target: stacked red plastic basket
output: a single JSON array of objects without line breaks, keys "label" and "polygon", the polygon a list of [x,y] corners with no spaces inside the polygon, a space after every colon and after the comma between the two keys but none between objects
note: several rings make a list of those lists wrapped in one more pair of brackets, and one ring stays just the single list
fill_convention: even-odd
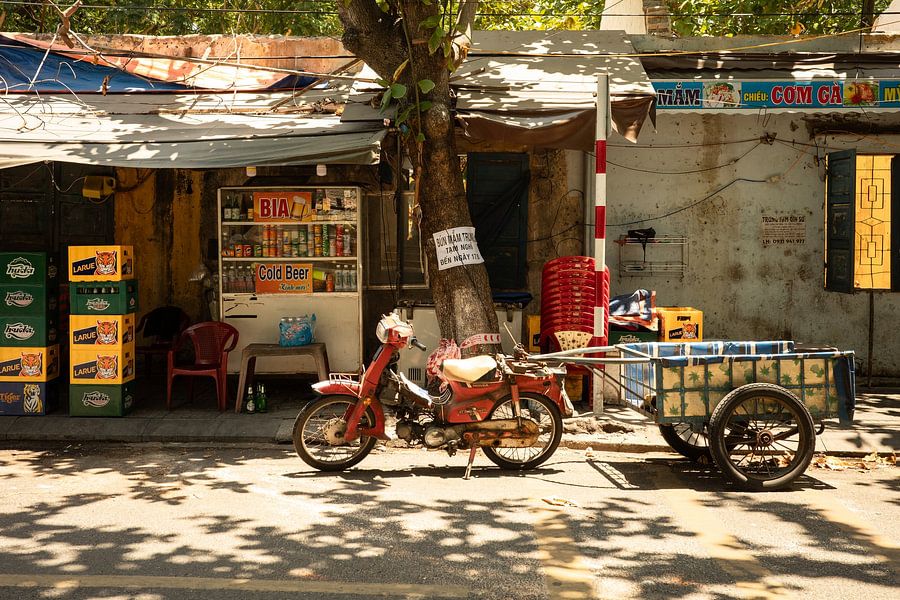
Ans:
[{"label": "stacked red plastic basket", "polygon": [[594,259],[590,257],[568,256],[548,261],[543,268],[542,277],[540,342],[542,351],[549,352],[592,346],[601,343],[600,339],[594,337],[594,315],[598,297],[608,295],[608,284],[599,289]]}]

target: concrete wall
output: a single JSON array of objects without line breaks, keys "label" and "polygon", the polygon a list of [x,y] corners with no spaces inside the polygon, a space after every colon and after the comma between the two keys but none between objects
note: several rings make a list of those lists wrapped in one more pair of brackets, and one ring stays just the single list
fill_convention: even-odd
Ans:
[{"label": "concrete wall", "polygon": [[[696,307],[703,310],[706,339],[788,339],[855,350],[865,365],[868,360],[868,294],[846,295],[824,291],[824,144],[831,150],[856,147],[859,152],[894,153],[900,145],[900,137],[886,134],[816,136],[814,132],[829,127],[830,116],[813,117],[788,114],[709,115],[659,112],[657,132],[648,127],[635,146],[620,138],[610,139],[608,178],[608,232],[607,253],[614,295],[644,288],[656,290],[659,305]],[[681,235],[687,237],[687,265],[684,276],[646,275],[620,275],[618,267],[618,246],[612,241],[632,228],[654,227],[658,235]],[[875,298],[874,375],[900,375],[900,342],[893,319],[900,308],[900,296],[879,292]],[[763,216],[805,217],[805,238],[802,243],[763,246]],[[870,132],[899,122],[896,114],[872,113],[865,118]],[[772,144],[758,141],[767,134],[776,138]],[[848,123],[836,123],[833,128],[848,127]]]}]

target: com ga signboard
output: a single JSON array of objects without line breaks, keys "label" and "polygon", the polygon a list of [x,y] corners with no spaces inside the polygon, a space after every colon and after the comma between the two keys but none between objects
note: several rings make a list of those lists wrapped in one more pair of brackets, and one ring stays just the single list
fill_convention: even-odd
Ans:
[{"label": "com ga signboard", "polygon": [[815,80],[811,81],[653,81],[659,109],[729,109],[792,108],[821,109],[900,108],[900,80]]}]

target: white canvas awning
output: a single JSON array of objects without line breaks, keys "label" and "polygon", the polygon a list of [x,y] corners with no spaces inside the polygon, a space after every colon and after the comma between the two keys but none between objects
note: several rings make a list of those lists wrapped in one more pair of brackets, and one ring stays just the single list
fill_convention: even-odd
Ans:
[{"label": "white canvas awning", "polygon": [[609,75],[610,112],[614,130],[629,139],[635,140],[646,118],[653,115],[655,92],[626,34],[620,31],[530,31],[524,32],[478,31],[473,35],[473,46],[466,61],[452,77],[451,84],[457,96],[456,108],[467,137],[474,139],[504,140],[515,143],[581,149],[593,147],[596,106],[597,74],[605,73]]},{"label": "white canvas awning", "polygon": [[0,167],[9,167],[41,161],[56,161],[113,166],[152,168],[219,168],[272,165],[300,165],[322,163],[373,164],[379,162],[381,141],[386,133],[381,123],[342,123],[325,92],[310,92],[299,99],[287,93],[157,94],[39,96],[30,94],[5,95],[0,103]]}]

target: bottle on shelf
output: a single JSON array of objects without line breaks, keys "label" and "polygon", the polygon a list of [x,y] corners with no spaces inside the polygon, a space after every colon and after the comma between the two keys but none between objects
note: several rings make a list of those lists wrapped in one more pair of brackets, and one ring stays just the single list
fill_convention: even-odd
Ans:
[{"label": "bottle on shelf", "polygon": [[238,200],[239,207],[238,210],[238,221],[247,221],[247,209],[245,204],[242,200]]},{"label": "bottle on shelf", "polygon": [[351,267],[349,274],[350,276],[349,287],[349,291],[357,291],[357,269],[355,263]]}]

